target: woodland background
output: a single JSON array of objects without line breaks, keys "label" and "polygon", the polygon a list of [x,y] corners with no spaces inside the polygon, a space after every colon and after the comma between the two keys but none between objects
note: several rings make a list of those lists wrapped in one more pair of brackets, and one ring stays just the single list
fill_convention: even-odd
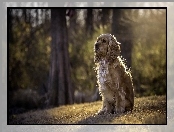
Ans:
[{"label": "woodland background", "polygon": [[69,104],[89,102],[95,101],[100,99],[97,89],[96,82],[96,74],[94,70],[94,55],[93,48],[95,40],[100,34],[107,33],[113,34],[121,44],[121,54],[126,60],[128,67],[131,67],[135,92],[135,97],[138,97],[154,95],[165,95],[167,91],[166,86],[166,9],[134,9],[100,8],[62,8],[58,9],[40,8],[41,9],[27,8],[21,9],[17,8],[8,9],[8,107],[10,113],[20,113],[31,109],[46,108]]}]

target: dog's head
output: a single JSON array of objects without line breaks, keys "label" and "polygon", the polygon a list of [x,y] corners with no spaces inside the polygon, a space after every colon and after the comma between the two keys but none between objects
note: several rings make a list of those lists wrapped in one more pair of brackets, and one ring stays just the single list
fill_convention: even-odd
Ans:
[{"label": "dog's head", "polygon": [[120,49],[120,45],[119,47],[120,43],[118,42],[117,42],[116,38],[110,34],[103,34],[98,37],[96,43],[95,41],[94,50],[94,62],[97,63],[103,59],[105,59],[109,62],[113,62],[120,54],[121,50]]}]

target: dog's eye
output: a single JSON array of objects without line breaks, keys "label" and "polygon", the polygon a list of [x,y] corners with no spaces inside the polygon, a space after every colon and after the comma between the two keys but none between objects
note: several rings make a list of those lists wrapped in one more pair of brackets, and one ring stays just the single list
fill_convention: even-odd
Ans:
[{"label": "dog's eye", "polygon": [[106,43],[106,40],[104,39],[101,41],[104,43]]}]

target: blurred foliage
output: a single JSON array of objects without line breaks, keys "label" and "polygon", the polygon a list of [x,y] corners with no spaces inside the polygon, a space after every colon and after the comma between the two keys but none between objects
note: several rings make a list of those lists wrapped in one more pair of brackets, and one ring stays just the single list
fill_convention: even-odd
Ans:
[{"label": "blurred foliage", "polygon": [[[50,45],[51,41],[50,30],[50,10],[41,9],[26,9],[26,13],[24,9],[11,9],[9,16],[11,18],[9,22],[9,41],[8,45],[9,49],[9,90],[25,89],[27,88],[38,89],[44,85],[47,87],[47,83],[50,65]],[[131,25],[132,37],[133,48],[132,53],[132,72],[136,95],[135,96],[156,95],[166,94],[166,15],[165,10],[128,10],[133,11],[122,20],[125,25],[128,21]],[[106,12],[108,14],[103,15],[102,9],[97,9],[93,10],[93,24],[94,30],[92,34],[86,36],[85,25],[85,17],[86,9],[76,9],[77,14],[71,17],[67,17],[68,32],[71,73],[72,84],[74,89],[80,91],[90,94],[97,88],[96,84],[96,74],[94,70],[95,65],[94,62],[94,56],[93,47],[97,37],[101,34],[111,32],[112,15],[111,10]],[[70,23],[74,18],[74,24]],[[123,42],[121,46],[125,46]]]},{"label": "blurred foliage", "polygon": [[96,74],[94,70],[95,65],[94,60],[94,52],[93,48],[97,37],[101,34],[110,32],[109,30],[110,28],[106,26],[104,27],[100,26],[100,28],[95,28],[95,31],[92,37],[88,37],[82,32],[77,35],[77,34],[75,35],[73,39],[76,39],[76,44],[70,43],[69,52],[70,50],[70,57],[72,77],[72,81],[74,86],[76,90],[80,91],[84,91],[85,93],[89,94],[92,92],[94,92],[97,87],[96,85],[97,83],[96,78]]},{"label": "blurred foliage", "polygon": [[133,49],[132,56],[132,68],[135,86],[136,94],[137,92],[136,96],[148,95],[152,95],[156,94],[159,95],[166,94],[166,63],[166,14],[165,10],[144,10],[143,14],[140,16],[136,25],[134,28],[134,36],[135,36]]},{"label": "blurred foliage", "polygon": [[[47,80],[49,68],[50,50],[50,44],[51,38],[49,32],[49,22],[46,18],[43,23],[39,24],[38,25],[39,20],[38,20],[33,16],[32,15],[26,16],[21,16],[18,14],[22,14],[24,10],[15,9],[14,10],[10,10],[12,19],[10,19],[12,25],[11,26],[9,34],[11,35],[9,39],[9,74],[10,90],[14,90],[24,88],[36,88],[36,89],[43,83]],[[37,10],[27,10],[29,14],[29,12],[34,12]],[[29,19],[30,16],[30,21],[29,21],[25,19]]]}]

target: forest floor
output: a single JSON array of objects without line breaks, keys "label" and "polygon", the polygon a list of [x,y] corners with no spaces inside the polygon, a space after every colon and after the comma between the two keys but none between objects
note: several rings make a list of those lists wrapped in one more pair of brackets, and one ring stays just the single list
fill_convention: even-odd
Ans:
[{"label": "forest floor", "polygon": [[131,112],[126,113],[118,115],[119,114],[112,114],[98,115],[96,114],[101,107],[102,103],[101,101],[94,102],[90,103],[76,104],[57,107],[48,109],[32,111],[16,115],[10,115],[9,117],[8,124],[167,124],[167,119],[166,108],[167,110],[166,101],[166,96],[151,96],[147,97],[135,98],[135,103],[133,111]]}]

